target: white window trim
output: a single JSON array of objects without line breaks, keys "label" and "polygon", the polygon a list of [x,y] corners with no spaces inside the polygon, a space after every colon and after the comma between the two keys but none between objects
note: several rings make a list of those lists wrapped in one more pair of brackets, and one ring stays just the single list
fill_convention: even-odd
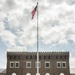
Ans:
[{"label": "white window trim", "polygon": [[[45,68],[50,68],[50,61],[46,61],[45,64]],[[46,63],[49,63],[49,67],[46,67]]]},{"label": "white window trim", "polygon": [[[26,68],[31,68],[31,62],[26,62]],[[27,66],[28,63],[30,63],[30,67]]]},{"label": "white window trim", "polygon": [[[57,68],[61,68],[61,62],[57,62]],[[60,63],[60,67],[58,67],[58,63]]]},{"label": "white window trim", "polygon": [[[66,62],[62,62],[62,68],[66,68]],[[65,67],[63,67],[63,63],[65,63]]]},{"label": "white window trim", "polygon": [[[37,62],[35,62],[35,68],[37,68]],[[38,62],[40,66],[38,67],[41,68],[41,64],[42,63]]]},{"label": "white window trim", "polygon": [[[10,61],[10,68],[14,68],[14,62],[12,61]],[[13,67],[11,67],[11,63],[13,63]]]},{"label": "white window trim", "polygon": [[[15,68],[19,68],[19,61],[15,61]],[[16,63],[18,63],[18,67],[16,67]]]}]

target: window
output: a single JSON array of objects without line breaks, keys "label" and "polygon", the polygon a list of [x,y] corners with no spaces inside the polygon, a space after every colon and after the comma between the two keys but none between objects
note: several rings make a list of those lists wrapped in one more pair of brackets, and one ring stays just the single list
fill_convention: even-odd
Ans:
[{"label": "window", "polygon": [[41,55],[40,54],[39,59],[41,59]]},{"label": "window", "polygon": [[12,73],[12,75],[16,75],[16,73]]},{"label": "window", "polygon": [[66,55],[64,57],[66,60]]},{"label": "window", "polygon": [[32,55],[31,54],[30,59],[32,59]]},{"label": "window", "polygon": [[37,59],[37,56],[35,54],[35,59]]},{"label": "window", "polygon": [[28,59],[28,56],[26,56],[26,59]]},{"label": "window", "polygon": [[61,68],[61,62],[57,62],[57,68]]},{"label": "window", "polygon": [[28,75],[32,75],[29,73],[25,74]]},{"label": "window", "polygon": [[36,75],[40,75],[40,73],[36,73]]},{"label": "window", "polygon": [[10,68],[14,68],[14,62],[10,62]]},{"label": "window", "polygon": [[48,59],[50,59],[50,55],[49,54]]},{"label": "window", "polygon": [[56,59],[58,59],[58,56],[56,54]]},{"label": "window", "polygon": [[44,59],[46,59],[46,56],[44,56]]},{"label": "window", "polygon": [[10,54],[10,61],[12,57]]},{"label": "window", "polygon": [[45,68],[50,68],[50,62],[45,62]]},{"label": "window", "polygon": [[47,75],[51,75],[48,73],[44,74]]},{"label": "window", "polygon": [[16,59],[16,56],[14,56],[14,59]]},{"label": "window", "polygon": [[66,75],[64,73],[60,73],[60,75]]},{"label": "window", "polygon": [[36,69],[38,66],[40,69],[41,65],[39,61],[38,64],[36,61],[35,65]]},{"label": "window", "polygon": [[15,62],[15,68],[19,68],[19,62]]},{"label": "window", "polygon": [[19,60],[20,58],[20,56],[16,56],[18,57]]},{"label": "window", "polygon": [[60,56],[60,59],[62,59],[62,56]]},{"label": "window", "polygon": [[66,62],[62,62],[62,68],[66,68]]},{"label": "window", "polygon": [[26,68],[31,68],[31,62],[26,62]]},{"label": "window", "polygon": [[40,75],[40,73],[36,73],[36,75]]}]

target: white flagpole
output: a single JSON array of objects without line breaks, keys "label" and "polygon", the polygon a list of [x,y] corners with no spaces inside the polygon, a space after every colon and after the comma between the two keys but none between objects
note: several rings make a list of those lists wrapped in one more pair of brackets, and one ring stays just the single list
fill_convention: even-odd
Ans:
[{"label": "white flagpole", "polygon": [[38,1],[37,3],[37,75],[39,75],[39,43],[38,38],[39,40],[38,28]]}]

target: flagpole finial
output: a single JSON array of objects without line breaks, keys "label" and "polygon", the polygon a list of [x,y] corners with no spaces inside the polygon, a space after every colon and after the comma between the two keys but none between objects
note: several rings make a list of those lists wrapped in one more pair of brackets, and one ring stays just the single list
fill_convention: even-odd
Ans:
[{"label": "flagpole finial", "polygon": [[38,2],[37,3],[38,5]]}]

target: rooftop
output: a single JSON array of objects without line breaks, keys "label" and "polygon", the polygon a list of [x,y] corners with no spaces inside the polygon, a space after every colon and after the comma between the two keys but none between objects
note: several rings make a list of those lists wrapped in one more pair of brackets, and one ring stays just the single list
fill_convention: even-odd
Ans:
[{"label": "rooftop", "polygon": [[70,74],[75,74],[75,68],[70,68]]},{"label": "rooftop", "polygon": [[[23,54],[21,55],[28,54],[36,54],[38,52],[7,52],[7,54],[10,54],[8,55],[12,54],[16,55],[14,54],[20,54],[18,55]],[[64,54],[69,54],[69,52],[40,52],[38,53],[42,55],[43,54],[55,54],[62,55],[60,54],[66,55]]]},{"label": "rooftop", "polygon": [[0,73],[4,73],[5,74],[6,73],[6,69],[0,69]]}]

